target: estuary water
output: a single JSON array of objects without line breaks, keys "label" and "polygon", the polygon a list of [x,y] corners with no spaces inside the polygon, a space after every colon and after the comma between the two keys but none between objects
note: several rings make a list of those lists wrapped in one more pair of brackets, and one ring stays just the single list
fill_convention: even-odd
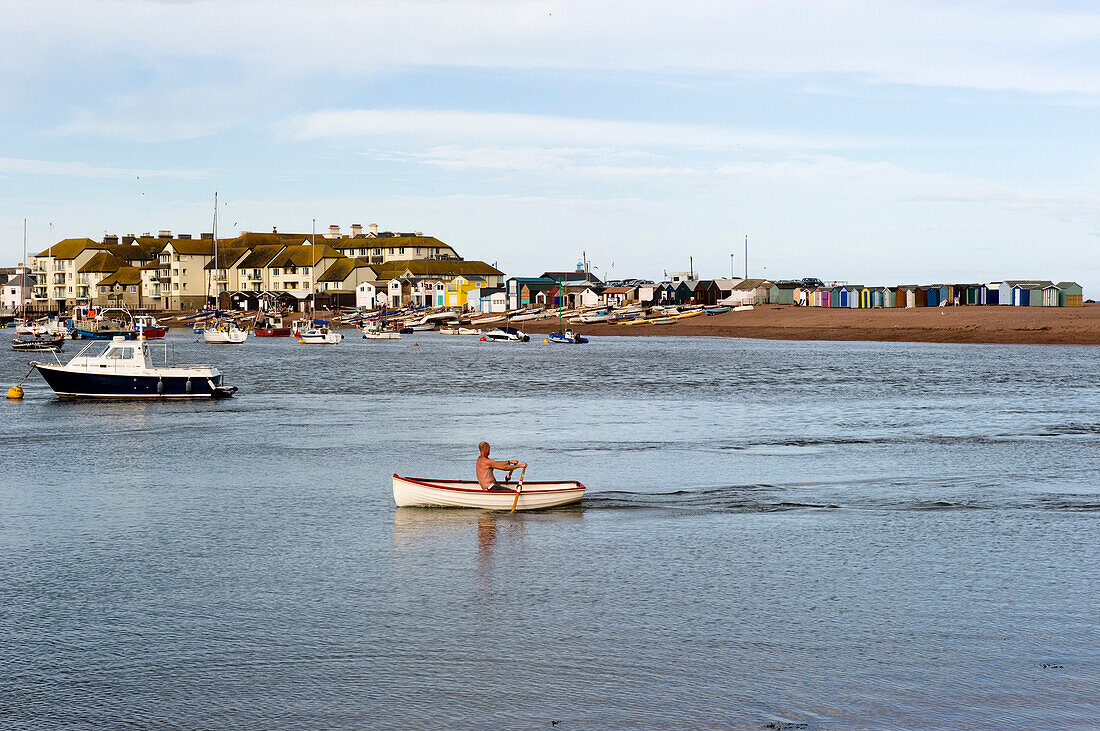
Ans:
[{"label": "estuary water", "polygon": [[[168,339],[178,361],[216,364],[241,391],[232,401],[205,403],[60,402],[35,375],[23,401],[2,403],[5,457],[0,486],[0,722],[4,728],[163,727],[208,728],[917,728],[1087,727],[1100,720],[1100,348],[759,341],[699,338],[599,338],[586,346],[510,345],[422,333],[395,342],[349,338],[335,348],[253,338],[245,346],[202,346],[180,331]],[[579,507],[518,515],[394,507],[390,475],[472,478],[478,440],[492,443],[494,457],[527,460],[527,479],[579,479],[590,489]],[[0,354],[5,389],[26,373],[26,353]]]}]

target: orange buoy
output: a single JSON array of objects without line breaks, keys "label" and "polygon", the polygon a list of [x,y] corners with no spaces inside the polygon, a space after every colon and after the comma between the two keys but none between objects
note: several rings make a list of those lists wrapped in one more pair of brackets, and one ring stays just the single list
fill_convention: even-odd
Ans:
[{"label": "orange buoy", "polygon": [[22,399],[24,394],[23,389],[19,386],[13,386],[8,389],[7,394],[7,399],[15,400]]}]

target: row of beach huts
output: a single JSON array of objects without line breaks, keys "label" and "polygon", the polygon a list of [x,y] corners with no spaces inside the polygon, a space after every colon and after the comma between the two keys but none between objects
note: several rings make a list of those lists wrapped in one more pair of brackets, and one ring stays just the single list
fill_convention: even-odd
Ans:
[{"label": "row of beach huts", "polygon": [[1048,280],[1007,280],[1002,282],[980,283],[884,286],[844,285],[806,287],[801,283],[775,283],[769,290],[769,301],[773,303],[792,304],[816,307],[867,308],[920,307],[980,305],[1042,306],[1049,307],[1078,307],[1083,305],[1082,286],[1074,282],[1052,282]]}]

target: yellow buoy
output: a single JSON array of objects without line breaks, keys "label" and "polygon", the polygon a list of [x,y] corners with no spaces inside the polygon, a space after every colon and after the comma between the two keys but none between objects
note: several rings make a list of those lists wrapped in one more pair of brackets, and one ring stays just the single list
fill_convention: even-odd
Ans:
[{"label": "yellow buoy", "polygon": [[7,394],[7,398],[14,400],[22,399],[24,394],[23,389],[19,386],[13,386],[8,389]]},{"label": "yellow buoy", "polygon": [[550,342],[549,339],[545,339],[542,341],[544,344],[548,344]]}]

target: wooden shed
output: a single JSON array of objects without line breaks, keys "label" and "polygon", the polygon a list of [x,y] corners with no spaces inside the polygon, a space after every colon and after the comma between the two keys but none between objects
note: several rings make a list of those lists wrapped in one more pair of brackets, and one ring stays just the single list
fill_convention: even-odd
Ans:
[{"label": "wooden shed", "polygon": [[1063,281],[1055,285],[1059,291],[1059,306],[1066,307],[1083,307],[1083,289],[1081,285],[1075,282],[1067,281]]},{"label": "wooden shed", "polygon": [[918,306],[923,306],[934,307],[939,305],[939,299],[940,287],[936,285],[920,286],[919,290],[924,296],[924,305],[918,304]]},{"label": "wooden shed", "polygon": [[980,286],[980,297],[979,304],[984,305],[995,305],[999,304],[1000,281],[986,284]]},{"label": "wooden shed", "polygon": [[1011,288],[1011,304],[1014,306],[1029,306],[1030,302],[1030,289],[1024,285],[1018,284]]},{"label": "wooden shed", "polygon": [[859,297],[858,306],[862,309],[869,309],[873,307],[874,303],[872,289],[868,287],[864,287],[859,290]]},{"label": "wooden shed", "polygon": [[797,300],[797,295],[801,290],[801,284],[782,282],[772,284],[769,295],[770,302],[774,304],[794,304]]}]

